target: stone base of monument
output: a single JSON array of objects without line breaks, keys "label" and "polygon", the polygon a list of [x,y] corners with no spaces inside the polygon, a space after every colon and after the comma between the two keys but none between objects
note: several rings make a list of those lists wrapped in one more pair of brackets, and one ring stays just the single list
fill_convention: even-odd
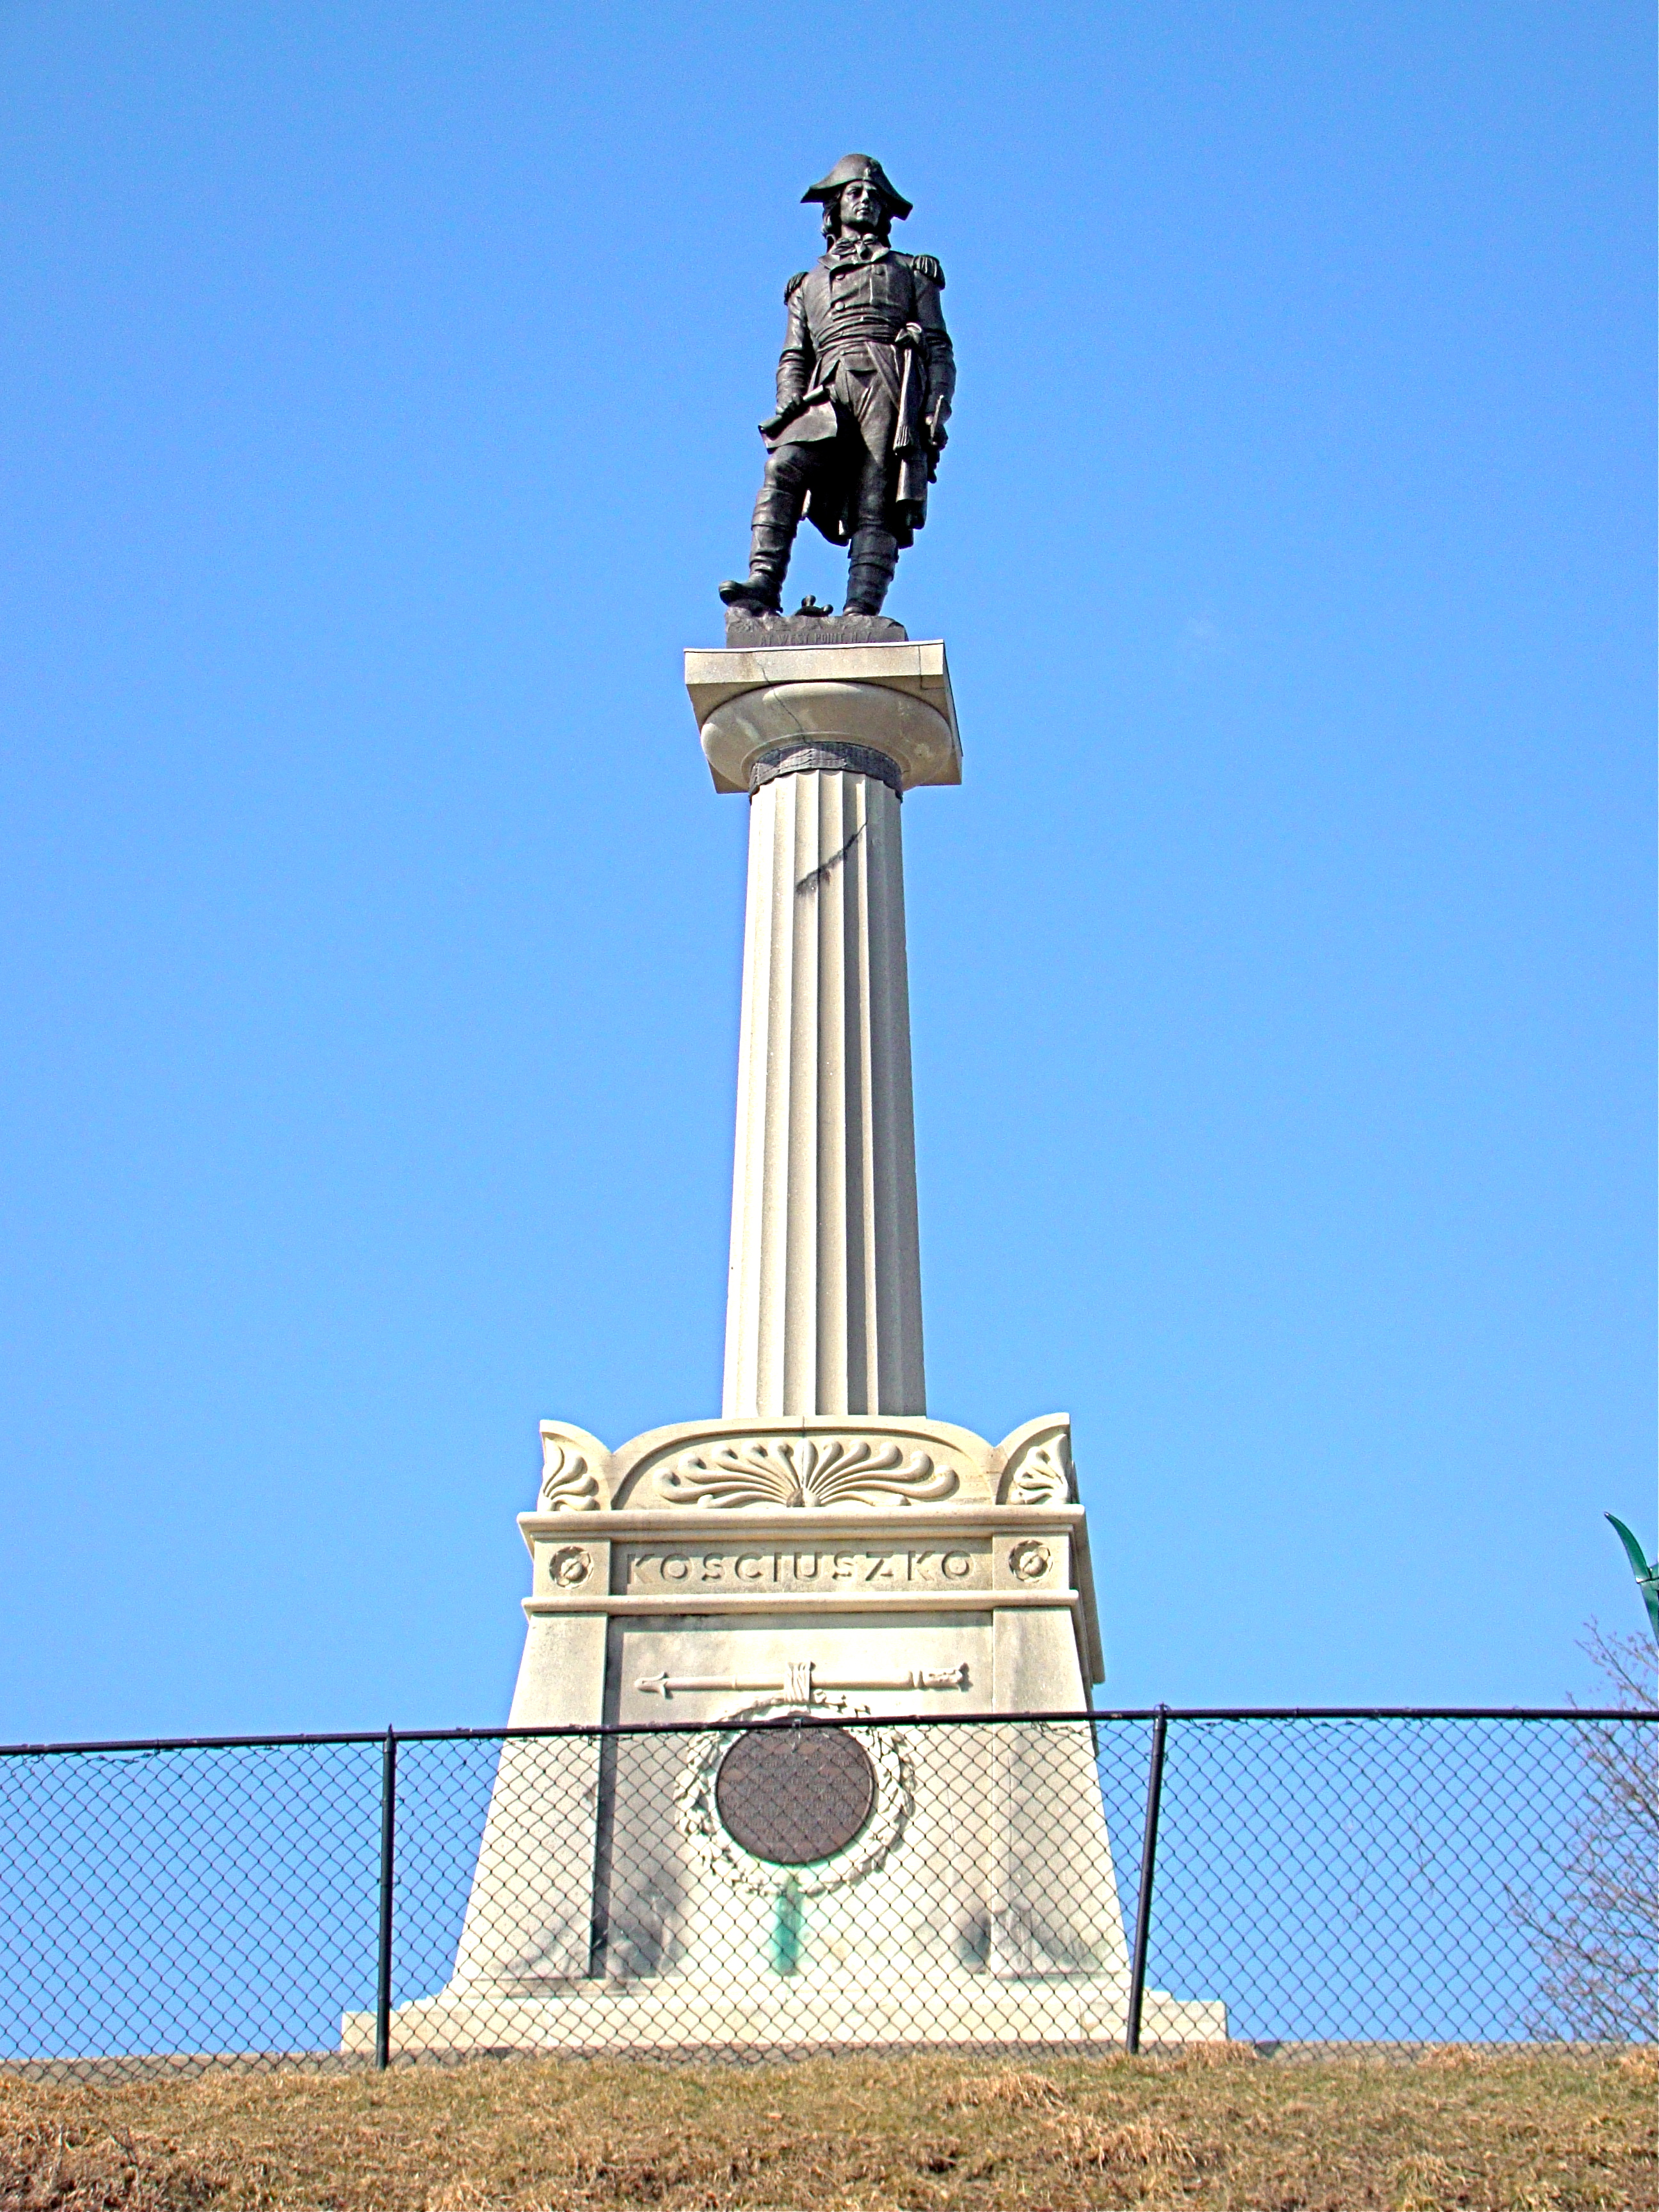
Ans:
[{"label": "stone base of monument", "polygon": [[726,615],[725,632],[727,648],[781,646],[896,643],[908,642],[908,633],[900,623],[883,616],[787,613],[761,615],[731,608]]},{"label": "stone base of monument", "polygon": [[[532,1998],[453,1988],[439,1996],[399,2007],[392,2015],[391,2052],[394,2057],[507,2052],[640,2052],[701,2048],[805,2050],[829,2046],[1025,2045],[1122,2045],[1127,1980],[1105,1976],[1044,1983],[993,1983],[965,1972],[930,1977],[925,2007],[868,1972],[845,1972],[746,1985],[733,1977],[665,1978],[646,1988],[590,1984],[591,1991]],[[1223,2042],[1228,2038],[1225,2007],[1217,2002],[1182,2002],[1149,1990],[1143,1999],[1142,2041],[1145,2047]],[[343,2016],[343,2051],[367,2055],[374,2049],[374,2014],[353,2012]]]},{"label": "stone base of monument", "polygon": [[[1129,1959],[1091,1727],[1079,1715],[1101,1669],[1083,1509],[1077,1501],[1066,1416],[1028,1422],[998,1445],[926,1417],[715,1420],[654,1431],[612,1453],[581,1431],[548,1422],[538,1507],[520,1522],[535,1563],[526,1648],[510,1725],[571,1731],[503,1742],[452,1981],[392,2016],[394,2051],[1107,2041],[1122,2034]],[[1224,2007],[1147,1994],[1145,2034],[1166,2043],[1225,2038]],[[370,2016],[345,2021],[344,2048],[373,2043]]]}]

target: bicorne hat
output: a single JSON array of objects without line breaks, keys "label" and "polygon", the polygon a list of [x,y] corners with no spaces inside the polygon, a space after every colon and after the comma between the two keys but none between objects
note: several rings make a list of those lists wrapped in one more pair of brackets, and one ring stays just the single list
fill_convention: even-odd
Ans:
[{"label": "bicorne hat", "polygon": [[803,195],[803,203],[833,201],[845,185],[856,182],[871,182],[879,191],[893,216],[902,221],[911,214],[913,204],[898,194],[878,161],[863,154],[850,154],[842,157],[823,179],[810,187]]}]

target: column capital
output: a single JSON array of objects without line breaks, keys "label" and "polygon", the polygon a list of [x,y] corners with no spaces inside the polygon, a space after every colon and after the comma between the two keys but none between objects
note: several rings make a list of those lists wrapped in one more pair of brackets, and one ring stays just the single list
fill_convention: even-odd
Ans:
[{"label": "column capital", "polygon": [[850,745],[884,755],[897,766],[900,788],[961,781],[961,747],[943,641],[917,641],[686,650],[685,680],[715,787],[724,794],[749,792],[752,769],[763,756],[789,743]]}]

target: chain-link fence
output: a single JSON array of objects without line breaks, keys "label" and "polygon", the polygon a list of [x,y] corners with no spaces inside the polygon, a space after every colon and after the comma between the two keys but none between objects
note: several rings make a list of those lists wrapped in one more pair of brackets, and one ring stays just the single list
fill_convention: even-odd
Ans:
[{"label": "chain-link fence", "polygon": [[720,1726],[13,1748],[0,1756],[0,2063],[380,2063],[540,2051],[757,2053],[937,2044],[1146,2046],[1225,2036],[1261,2042],[1652,2039],[1655,2030],[1656,1717],[1608,1713],[1158,1713],[1072,1718],[746,1717]]}]

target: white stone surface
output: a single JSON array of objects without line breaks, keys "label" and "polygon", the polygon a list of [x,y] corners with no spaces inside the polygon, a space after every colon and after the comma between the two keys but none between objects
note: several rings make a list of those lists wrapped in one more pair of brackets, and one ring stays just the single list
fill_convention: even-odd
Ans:
[{"label": "white stone surface", "polygon": [[[1084,1510],[1077,1501],[1067,1416],[1057,1413],[1022,1424],[999,1444],[926,1416],[706,1419],[659,1427],[611,1451],[590,1433],[567,1424],[543,1422],[544,1471],[536,1507],[518,1522],[533,1563],[526,1645],[509,1720],[513,1727],[583,1727],[664,1717],[661,1693],[636,1687],[656,1673],[732,1676],[811,1660],[819,1669],[886,1674],[969,1668],[951,1691],[953,1711],[1080,1712],[1103,1671]],[[676,1693],[672,1718],[698,1721],[729,1700]],[[919,1711],[914,1689],[870,1693],[874,1711]]]},{"label": "white stone surface", "polygon": [[[712,1420],[659,1428],[611,1452],[587,1431],[548,1421],[537,1509],[520,1519],[534,1566],[526,1656],[511,1717],[519,1727],[619,1723],[646,1734],[521,1740],[504,1745],[453,1977],[447,1989],[397,2008],[393,2050],[627,2048],[870,2040],[1067,2042],[1121,2036],[1128,1973],[1123,1919],[1087,1723],[967,1730],[917,1727],[918,1716],[1081,1713],[1101,1669],[1083,1510],[1076,1499],[1066,1416],[1027,1421],[999,1444],[925,1417]],[[777,1965],[776,1931],[787,1870],[750,1858],[726,1838],[693,1785],[733,1731],[793,1711],[845,1714],[886,1748],[890,1803],[841,1863],[799,1870],[788,1971]],[[1147,2040],[1212,2040],[1226,2034],[1224,2007],[1146,1994]],[[345,2048],[361,2048],[373,2028],[356,2014],[344,2021]],[[708,1733],[663,1733],[665,1719]]]},{"label": "white stone surface", "polygon": [[[611,2051],[833,2045],[1098,2044],[1121,2049],[1125,2028],[1127,1979],[1118,1976],[1079,1977],[1062,1981],[996,1981],[957,1969],[929,1972],[925,2007],[902,1978],[862,1970],[812,1976],[684,1976],[650,1984],[592,1981],[553,1998],[526,1999],[456,1991],[398,2008],[392,2027],[393,2055],[413,2056],[473,2051]],[[1142,2048],[1226,2041],[1227,2008],[1212,2000],[1181,2000],[1149,1988],[1143,1995]],[[374,2049],[373,2014],[350,2013],[343,2018],[342,2050],[364,2055]]]},{"label": "white stone surface", "polygon": [[[503,1744],[452,1981],[394,2013],[394,2052],[928,2041],[1076,2042],[1121,2038],[1128,1980],[1125,1932],[1089,1724],[1076,1720],[1104,1669],[1066,1415],[1029,1420],[997,1444],[926,1414],[898,793],[878,775],[816,767],[776,775],[752,798],[723,1414],[655,1429],[613,1450],[581,1428],[544,1421],[538,1504],[519,1524],[534,1565],[513,1726],[576,1731]],[[959,781],[960,750],[942,645],[922,643],[688,653],[686,678],[717,788],[743,792],[757,755],[795,738],[860,745],[897,763],[905,785]],[[720,1820],[714,1777],[726,1745],[757,1719],[837,1715],[854,1723],[879,1780],[869,1819],[841,1853],[792,1870],[748,1855]],[[1146,1993],[1148,2041],[1224,2038],[1224,2007]],[[933,1717],[1050,1716],[1042,1729],[919,1726]],[[343,2047],[372,2048],[373,2017],[349,2014]]]},{"label": "white stone surface", "polygon": [[760,753],[788,739],[803,737],[859,744],[888,754],[902,770],[905,786],[957,783],[961,781],[961,749],[944,645],[937,641],[915,643],[687,650],[685,680],[715,786],[723,793],[747,791],[750,767]]},{"label": "white stone surface", "polygon": [[726,1415],[922,1413],[925,1391],[899,798],[879,779],[839,771],[781,775],[758,790],[751,804],[724,1394]]}]

